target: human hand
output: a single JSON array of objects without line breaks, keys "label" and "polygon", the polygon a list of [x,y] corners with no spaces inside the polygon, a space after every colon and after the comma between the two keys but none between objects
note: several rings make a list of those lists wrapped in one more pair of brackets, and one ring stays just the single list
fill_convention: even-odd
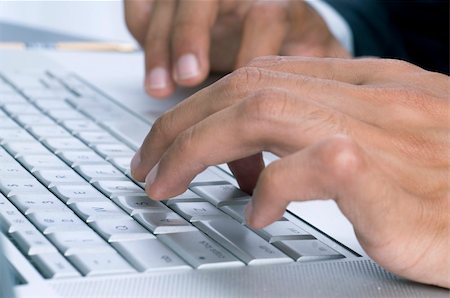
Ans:
[{"label": "human hand", "polygon": [[[329,198],[334,199],[344,214],[352,223],[360,243],[372,258],[390,271],[417,281],[449,287],[449,228],[450,120],[449,77],[441,74],[429,72],[407,63],[393,60],[366,59],[354,60],[345,59],[283,58],[270,57],[258,59],[184,101],[157,120],[132,162],[132,175],[139,180],[146,180],[146,190],[150,197],[159,200],[183,193],[193,178],[207,167],[250,156],[262,151],[270,151],[282,157],[264,169],[258,177],[247,180],[257,182],[251,202],[247,208],[247,223],[255,228],[261,228],[280,218],[289,202]],[[261,167],[261,159],[253,158],[244,169],[237,169],[240,184],[248,184],[241,178],[260,174],[249,169]]]},{"label": "human hand", "polygon": [[247,63],[253,58],[266,55],[291,55],[349,57],[348,53],[333,36],[320,16],[305,1],[291,0],[266,1],[256,0],[189,0],[125,0],[125,13],[127,26],[132,34],[145,50],[145,88],[148,94],[154,97],[166,97],[174,91],[176,85],[185,86],[194,86],[204,81],[210,71],[229,72]]}]

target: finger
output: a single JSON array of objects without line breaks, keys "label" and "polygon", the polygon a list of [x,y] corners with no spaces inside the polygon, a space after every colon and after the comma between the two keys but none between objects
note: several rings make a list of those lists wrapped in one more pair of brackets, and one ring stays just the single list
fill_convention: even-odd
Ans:
[{"label": "finger", "polygon": [[164,97],[172,93],[174,89],[174,84],[170,76],[170,71],[171,67],[169,47],[170,43],[171,26],[176,3],[175,0],[155,0],[147,33],[145,40],[145,89],[149,95],[156,97]]},{"label": "finger", "polygon": [[252,195],[253,190],[256,185],[259,176],[265,166],[263,158],[261,152],[252,156],[230,162],[228,164],[229,167],[237,181],[239,185],[240,189]]},{"label": "finger", "polygon": [[124,9],[126,24],[128,29],[133,36],[140,44],[142,47],[144,44],[145,37],[148,27],[152,6],[154,0],[124,0]]},{"label": "finger", "polygon": [[216,19],[218,10],[218,0],[208,0],[206,1],[181,1],[178,3],[177,12],[174,20],[172,38],[173,70],[173,78],[179,84],[185,86],[192,86],[201,82],[207,77],[209,70],[209,53],[211,28]]},{"label": "finger", "polygon": [[282,44],[287,32],[288,24],[288,20],[287,5],[285,1],[277,2],[272,2],[256,1],[248,13],[245,18],[240,48],[236,62],[236,68],[242,67],[256,57],[270,55],[275,55],[279,54]]},{"label": "finger", "polygon": [[354,96],[355,91],[349,90],[352,86],[330,81],[324,82],[314,79],[277,72],[263,70],[255,68],[243,68],[210,87],[203,90],[180,104],[173,110],[168,112],[156,121],[136,157],[132,166],[132,172],[134,177],[139,180],[143,180],[148,172],[159,160],[164,152],[178,135],[183,131],[211,115],[236,103],[251,95],[257,90],[270,86],[274,88],[283,88],[294,92],[298,91],[300,96],[309,100],[318,101],[343,113],[353,114],[361,118],[367,117],[367,113],[371,113],[370,109],[362,103],[355,102],[354,98],[360,98]]},{"label": "finger", "polygon": [[325,58],[303,57],[281,56],[272,56],[270,57],[260,57],[251,61],[248,66],[263,68],[270,70],[287,72],[295,74],[300,74],[312,77],[343,82],[355,85],[363,85],[381,83],[387,82],[387,78],[392,81],[393,76],[398,77],[404,75],[404,68],[400,71],[391,65],[396,63],[392,60],[372,58],[345,59],[339,58]]},{"label": "finger", "polygon": [[[337,126],[343,122],[335,119],[330,115],[331,111],[326,111],[314,105],[291,96],[283,91],[277,91],[269,90],[250,98],[240,104],[231,107],[214,114],[180,134],[169,148],[164,153],[158,164],[157,172],[153,169],[146,177],[147,192],[153,198],[160,199],[176,195],[184,191],[195,176],[211,165],[215,165],[247,157],[266,150],[282,156],[335,133],[341,129]],[[296,134],[296,138],[288,137]]]},{"label": "finger", "polygon": [[255,228],[261,228],[279,219],[283,214],[288,204],[292,201],[302,201],[318,199],[334,199],[344,214],[352,223],[359,238],[367,244],[374,244],[370,241],[387,240],[400,235],[391,235],[386,226],[393,226],[406,225],[399,222],[397,215],[408,211],[416,214],[407,203],[411,204],[415,199],[389,181],[356,143],[344,136],[332,136],[303,150],[274,162],[269,165],[262,173],[253,194],[253,198],[246,211],[246,223]]}]

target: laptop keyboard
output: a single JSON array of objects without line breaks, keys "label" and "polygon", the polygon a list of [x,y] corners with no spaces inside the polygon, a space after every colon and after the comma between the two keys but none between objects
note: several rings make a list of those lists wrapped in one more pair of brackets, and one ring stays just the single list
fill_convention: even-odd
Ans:
[{"label": "laptop keyboard", "polygon": [[163,202],[151,201],[143,190],[144,185],[133,180],[129,173],[129,164],[135,150],[127,138],[115,125],[114,119],[128,117],[130,125],[143,126],[133,116],[73,75],[46,72],[25,74],[0,74],[0,229],[45,278],[49,279],[156,271],[218,268],[337,259],[344,256],[285,217],[261,230],[251,230],[244,223],[244,208],[251,198],[210,169],[197,176],[185,193]]}]

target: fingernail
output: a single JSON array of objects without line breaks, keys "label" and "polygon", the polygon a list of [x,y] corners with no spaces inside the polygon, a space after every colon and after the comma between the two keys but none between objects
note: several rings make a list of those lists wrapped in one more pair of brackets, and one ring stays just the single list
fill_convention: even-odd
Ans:
[{"label": "fingernail", "polygon": [[147,175],[145,181],[147,187],[150,187],[153,183],[154,182],[157,175],[159,164],[156,164]]},{"label": "fingernail", "polygon": [[130,169],[133,171],[138,167],[141,161],[140,152],[140,148],[135,154],[132,159],[130,165]]},{"label": "fingernail", "polygon": [[195,55],[193,54],[185,54],[180,57],[177,62],[176,67],[176,79],[179,80],[184,80],[192,78],[197,76],[200,74],[199,63]]},{"label": "fingernail", "polygon": [[162,67],[154,67],[150,72],[146,80],[146,88],[151,90],[155,90],[167,88],[168,84],[167,82],[168,80],[168,73],[166,69]]}]

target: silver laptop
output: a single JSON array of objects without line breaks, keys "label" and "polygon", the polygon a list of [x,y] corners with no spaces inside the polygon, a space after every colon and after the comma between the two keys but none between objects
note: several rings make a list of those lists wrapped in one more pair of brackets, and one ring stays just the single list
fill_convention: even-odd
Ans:
[{"label": "silver laptop", "polygon": [[[159,114],[188,95],[189,91],[181,91],[167,102],[156,102],[144,96],[140,88],[141,54],[60,54],[48,52],[5,51],[0,53],[0,239],[4,251],[0,263],[1,297],[155,297],[374,297],[449,296],[446,290],[406,281],[383,270],[365,255],[356,241],[350,225],[331,202],[290,205],[282,219],[261,230],[253,230],[245,225],[243,211],[246,204],[251,198],[240,190],[226,165],[209,168],[194,179],[186,193],[163,202],[152,201],[145,194],[144,185],[132,179],[129,172],[129,161]],[[276,157],[265,155],[268,163]]]}]

